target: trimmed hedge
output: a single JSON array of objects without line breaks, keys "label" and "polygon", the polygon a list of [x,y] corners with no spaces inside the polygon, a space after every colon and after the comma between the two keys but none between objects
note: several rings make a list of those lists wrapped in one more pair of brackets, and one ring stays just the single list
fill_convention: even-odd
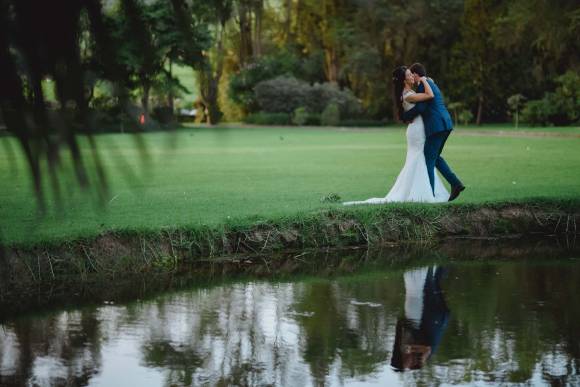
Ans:
[{"label": "trimmed hedge", "polygon": [[261,82],[255,87],[256,99],[262,111],[273,113],[292,113],[301,107],[305,108],[309,113],[316,113],[320,114],[326,109],[329,104],[334,104],[338,107],[340,116],[344,118],[354,118],[360,116],[363,110],[360,102],[353,94],[350,90],[346,89],[341,90],[336,84],[331,83],[317,84],[311,85],[306,82],[302,81],[290,76],[281,76],[276,78]]},{"label": "trimmed hedge", "polygon": [[290,125],[292,122],[290,114],[286,113],[279,113],[261,112],[257,112],[249,115],[245,117],[244,122],[249,124],[266,125]]}]

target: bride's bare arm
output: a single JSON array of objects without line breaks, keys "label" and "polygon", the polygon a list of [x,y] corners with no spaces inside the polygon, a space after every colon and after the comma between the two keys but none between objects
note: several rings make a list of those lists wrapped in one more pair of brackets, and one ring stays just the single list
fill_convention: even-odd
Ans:
[{"label": "bride's bare arm", "polygon": [[432,99],[434,96],[433,92],[430,86],[425,77],[422,77],[421,80],[425,90],[425,92],[421,93],[415,93],[408,96],[404,99],[408,102],[413,103],[425,101]]}]

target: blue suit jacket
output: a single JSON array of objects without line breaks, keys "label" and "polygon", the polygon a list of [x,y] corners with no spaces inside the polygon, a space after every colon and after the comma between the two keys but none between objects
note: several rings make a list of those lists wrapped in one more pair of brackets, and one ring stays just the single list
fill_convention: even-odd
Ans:
[{"label": "blue suit jacket", "polygon": [[[406,122],[412,121],[417,115],[421,114],[425,127],[425,135],[428,137],[436,133],[453,130],[453,125],[451,117],[446,107],[440,90],[432,80],[427,80],[434,94],[434,98],[430,100],[416,103],[415,107],[404,113],[402,118]],[[423,84],[420,84],[416,92],[422,93],[425,91]]]}]

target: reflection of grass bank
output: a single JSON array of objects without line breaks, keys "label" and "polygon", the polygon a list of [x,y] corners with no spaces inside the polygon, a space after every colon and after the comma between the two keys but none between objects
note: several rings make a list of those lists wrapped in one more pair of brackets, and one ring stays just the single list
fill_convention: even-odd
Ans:
[{"label": "reflection of grass bank", "polygon": [[[103,209],[95,206],[91,196],[76,189],[74,183],[64,180],[63,191],[68,196],[59,213],[49,197],[48,216],[41,218],[36,217],[36,206],[24,160],[20,157],[11,159],[1,146],[9,144],[16,150],[16,142],[5,137],[0,138],[0,179],[3,183],[0,192],[0,231],[5,242],[27,244],[54,240],[67,241],[126,230],[154,233],[164,229],[215,229],[232,222],[245,225],[286,218],[308,219],[323,210],[342,211],[340,204],[321,203],[320,198],[336,192],[344,201],[385,195],[397,176],[405,157],[405,137],[402,129],[377,129],[365,130],[330,128],[191,128],[169,133],[147,133],[142,137],[150,155],[143,163],[139,147],[130,135],[110,134],[97,137],[110,183],[110,192]],[[483,135],[461,135],[459,131],[449,139],[444,154],[468,188],[456,203],[476,204],[537,197],[559,199],[580,197],[580,183],[578,169],[580,165],[579,138],[496,137]],[[402,206],[410,211],[438,211],[440,207]],[[388,210],[374,208],[360,210],[361,214]],[[130,165],[133,175],[118,167],[124,163]],[[83,141],[83,150],[88,151],[88,145]]]},{"label": "reflection of grass bank", "polygon": [[[457,239],[425,244],[409,243],[398,245],[385,245],[374,248],[311,249],[232,256],[208,259],[175,261],[171,258],[153,254],[149,255],[121,256],[109,259],[103,255],[91,255],[95,252],[85,246],[85,254],[71,256],[64,260],[50,254],[55,251],[44,250],[44,254],[39,256],[13,256],[0,266],[0,308],[3,312],[0,320],[14,313],[70,305],[102,303],[112,301],[118,303],[155,297],[161,292],[203,287],[208,288],[231,283],[261,280],[318,282],[339,279],[343,281],[358,281],[362,278],[372,279],[398,278],[404,270],[429,264],[446,265],[458,262],[478,264],[510,261],[529,264],[550,264],[557,260],[579,257],[572,238],[496,239]],[[47,264],[48,257],[52,259],[52,265]],[[566,263],[574,264],[575,260]]]}]

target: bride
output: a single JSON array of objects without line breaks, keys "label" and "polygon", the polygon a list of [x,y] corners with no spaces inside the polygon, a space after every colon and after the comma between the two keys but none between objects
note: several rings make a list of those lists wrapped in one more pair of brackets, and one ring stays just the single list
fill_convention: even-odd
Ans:
[{"label": "bride", "polygon": [[[424,146],[426,138],[422,117],[418,115],[408,126],[406,131],[407,147],[407,153],[405,163],[389,193],[384,198],[372,198],[362,201],[345,202],[344,205],[363,204],[379,204],[391,202],[420,202],[431,203],[448,201],[449,193],[443,185],[439,176],[435,172],[434,185],[434,191],[431,187],[424,155]],[[414,83],[411,71],[402,65],[393,71],[394,94],[400,118],[403,110],[407,111],[414,107],[416,102],[426,101],[434,97],[432,90],[425,77],[420,79],[425,88],[425,93],[416,93],[412,88]]]}]

